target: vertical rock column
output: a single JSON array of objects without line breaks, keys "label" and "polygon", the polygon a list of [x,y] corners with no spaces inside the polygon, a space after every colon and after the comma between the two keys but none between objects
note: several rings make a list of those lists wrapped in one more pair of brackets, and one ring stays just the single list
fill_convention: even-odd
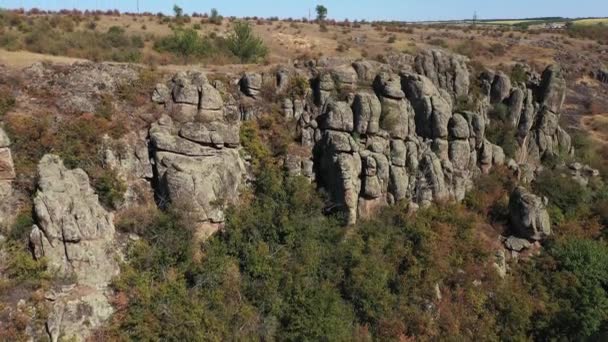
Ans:
[{"label": "vertical rock column", "polygon": [[12,182],[16,177],[10,147],[10,140],[5,132],[0,127],[0,229],[5,228],[10,224],[10,220],[14,215],[17,208],[14,200],[13,193]]},{"label": "vertical rock column", "polygon": [[[246,178],[245,164],[239,152],[240,144],[238,114],[231,113],[225,109],[222,97],[219,91],[209,84],[205,76],[198,72],[177,73],[169,83],[158,85],[153,96],[155,102],[165,105],[168,113],[153,124],[149,132],[154,166],[155,189],[157,200],[161,206],[170,204],[184,206],[198,223],[198,234],[204,239],[219,229],[224,220],[224,210],[225,206],[236,201]],[[250,82],[246,83],[249,89],[257,83],[253,77]]]}]

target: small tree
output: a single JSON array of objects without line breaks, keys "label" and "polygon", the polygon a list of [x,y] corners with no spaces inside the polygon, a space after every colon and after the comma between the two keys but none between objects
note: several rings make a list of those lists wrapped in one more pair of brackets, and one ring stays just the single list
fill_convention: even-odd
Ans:
[{"label": "small tree", "polygon": [[257,37],[253,32],[251,25],[249,23],[237,21],[233,26],[233,30],[227,39],[228,46],[229,50],[243,62],[253,62],[262,57],[265,57],[268,51],[261,38]]},{"label": "small tree", "polygon": [[219,13],[217,9],[213,8],[212,10],[211,8],[209,19],[210,22],[217,25],[221,24],[223,18],[222,17]]},{"label": "small tree", "polygon": [[327,18],[327,15],[328,11],[326,7],[322,5],[318,5],[316,8],[317,16],[317,20],[322,22],[323,21]]},{"label": "small tree", "polygon": [[183,13],[183,9],[177,5],[174,5],[173,10],[176,18],[178,18],[182,17]]}]

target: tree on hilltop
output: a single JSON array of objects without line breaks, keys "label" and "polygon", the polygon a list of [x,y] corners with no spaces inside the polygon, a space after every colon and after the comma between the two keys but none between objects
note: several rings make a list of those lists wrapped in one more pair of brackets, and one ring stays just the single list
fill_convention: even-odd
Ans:
[{"label": "tree on hilltop", "polygon": [[328,10],[325,6],[321,5],[318,5],[316,8],[317,16],[317,20],[320,21],[324,21],[327,17]]}]

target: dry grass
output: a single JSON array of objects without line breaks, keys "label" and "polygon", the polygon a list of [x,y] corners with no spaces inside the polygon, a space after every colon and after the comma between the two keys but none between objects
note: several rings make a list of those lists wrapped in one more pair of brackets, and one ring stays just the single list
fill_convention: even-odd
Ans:
[{"label": "dry grass", "polygon": [[596,18],[594,19],[583,19],[574,21],[575,24],[580,25],[591,25],[604,24],[608,24],[608,18]]},{"label": "dry grass", "polygon": [[56,56],[41,54],[25,51],[7,51],[0,48],[0,63],[5,65],[17,68],[23,68],[32,65],[33,63],[47,61],[54,64],[69,64],[80,61],[85,61],[82,59],[74,58],[62,56]]},{"label": "dry grass", "polygon": [[602,144],[608,144],[608,113],[596,115],[588,116],[581,116],[581,127],[587,132],[589,132],[590,136],[596,141]]}]

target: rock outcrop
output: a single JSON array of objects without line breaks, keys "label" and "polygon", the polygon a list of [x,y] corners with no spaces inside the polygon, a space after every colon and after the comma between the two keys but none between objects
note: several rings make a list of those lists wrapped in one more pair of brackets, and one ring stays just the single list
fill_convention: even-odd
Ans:
[{"label": "rock outcrop", "polygon": [[[483,114],[455,111],[453,105],[455,100],[469,93],[469,76],[465,58],[440,51],[430,51],[413,58],[413,65],[398,73],[392,72],[390,66],[380,66],[358,62],[346,67],[340,67],[339,73],[328,71],[318,73],[317,79],[312,81],[315,107],[308,107],[301,118],[310,118],[307,123],[300,120],[303,142],[313,146],[316,177],[319,185],[328,191],[333,202],[332,208],[344,211],[349,224],[355,223],[358,217],[371,215],[379,207],[399,201],[407,201],[413,204],[429,205],[434,200],[463,199],[475,175],[488,171],[493,165],[505,163],[503,150],[485,139],[486,120]],[[365,84],[371,85],[371,89],[360,89]],[[370,76],[371,70],[379,70],[375,76]],[[340,99],[333,95],[340,93]]]},{"label": "rock outcrop", "polygon": [[154,97],[157,103],[164,104],[169,112],[153,124],[149,132],[152,156],[154,161],[154,181],[157,200],[161,206],[171,203],[186,206],[200,224],[201,234],[208,236],[217,230],[224,221],[224,208],[227,204],[235,202],[238,198],[240,188],[246,179],[246,170],[245,163],[240,154],[239,115],[225,107],[220,92],[211,85],[203,74],[197,72],[177,73],[168,85],[162,84],[157,86]]},{"label": "rock outcrop", "polygon": [[549,215],[546,208],[547,203],[547,199],[540,198],[522,187],[517,187],[510,196],[509,207],[509,212],[511,227],[518,237],[530,240],[539,241],[551,235],[551,223]]},{"label": "rock outcrop", "polygon": [[65,279],[69,284],[46,296],[53,306],[47,322],[47,330],[52,341],[56,341],[61,337],[82,340],[94,329],[110,316],[113,311],[105,295],[109,282],[119,271],[113,221],[113,215],[105,210],[99,203],[98,198],[91,186],[87,174],[81,169],[67,170],[59,157],[52,155],[44,155],[38,166],[38,189],[34,200],[35,224],[30,235],[30,243],[36,258],[46,258],[50,269],[59,277]]},{"label": "rock outcrop", "polygon": [[0,233],[2,233],[7,227],[12,218],[15,213],[17,205],[13,191],[12,182],[16,177],[10,147],[11,143],[9,138],[2,128],[0,128]]},{"label": "rock outcrop", "polygon": [[117,203],[123,207],[149,204],[154,202],[154,196],[151,184],[154,176],[152,165],[150,159],[148,134],[147,129],[139,132],[132,132],[115,141],[108,137],[104,137],[104,150],[103,161],[106,167],[116,172],[118,177],[128,186],[124,196],[124,203]]},{"label": "rock outcrop", "polygon": [[571,138],[559,124],[561,110],[566,94],[566,83],[562,69],[557,65],[552,65],[546,68],[538,81],[533,73],[527,73],[528,81],[517,84],[512,84],[508,76],[501,72],[495,74],[490,71],[484,72],[480,78],[480,82],[490,98],[490,103],[495,106],[500,104],[505,106],[508,122],[517,132],[519,147],[515,157],[517,163],[522,164],[538,165],[546,158],[559,155],[573,154]]}]

